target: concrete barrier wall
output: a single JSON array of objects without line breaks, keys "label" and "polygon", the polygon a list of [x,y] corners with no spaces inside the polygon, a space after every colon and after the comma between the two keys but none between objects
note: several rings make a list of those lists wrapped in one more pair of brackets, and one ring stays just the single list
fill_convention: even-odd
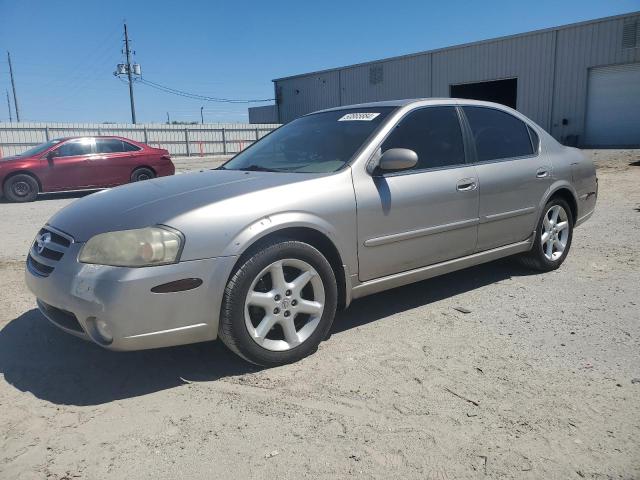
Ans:
[{"label": "concrete barrier wall", "polygon": [[195,156],[228,155],[238,153],[279,126],[278,124],[266,124],[254,125],[243,123],[226,123],[187,125],[143,124],[103,124],[81,123],[31,123],[27,122],[13,123],[0,122],[0,157],[18,154],[34,146],[54,138],[84,136],[104,136],[115,135],[146,143],[154,147],[167,149],[173,156]]}]

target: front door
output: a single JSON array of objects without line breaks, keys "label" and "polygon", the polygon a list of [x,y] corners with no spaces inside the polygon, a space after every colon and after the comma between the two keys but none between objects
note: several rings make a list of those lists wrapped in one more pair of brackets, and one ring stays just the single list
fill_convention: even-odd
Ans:
[{"label": "front door", "polygon": [[535,229],[539,213],[538,208],[541,200],[553,181],[552,168],[544,153],[539,151],[539,137],[532,128],[516,117],[504,111],[488,107],[474,106],[464,106],[462,109],[469,125],[475,148],[475,166],[479,183],[480,201],[477,251],[482,251],[526,240]]},{"label": "front door", "polygon": [[65,141],[56,148],[50,152],[49,158],[45,157],[40,161],[46,163],[46,167],[41,170],[42,180],[43,184],[47,190],[53,191],[58,190],[69,190],[85,188],[93,183],[92,170],[88,166],[88,158],[94,154],[95,143],[93,138],[79,138]]},{"label": "front door", "polygon": [[363,178],[354,183],[357,204],[359,279],[364,281],[421,267],[470,254],[474,251],[476,243],[479,201],[475,168],[466,164],[462,133],[458,114],[454,106],[430,106],[411,111],[403,118],[382,143],[380,153],[392,148],[409,148],[418,154],[418,164],[413,169],[396,172],[376,172],[370,177]]}]

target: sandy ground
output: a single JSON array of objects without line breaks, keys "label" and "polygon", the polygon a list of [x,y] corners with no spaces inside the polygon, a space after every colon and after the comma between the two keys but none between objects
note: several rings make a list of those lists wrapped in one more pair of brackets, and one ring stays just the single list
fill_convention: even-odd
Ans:
[{"label": "sandy ground", "polygon": [[[218,342],[143,352],[113,353],[59,332],[37,312],[22,280],[23,258],[36,231],[54,211],[74,200],[74,196],[52,196],[28,205],[0,204],[0,464],[0,478],[36,479],[311,478],[451,479],[468,478],[555,479],[640,479],[640,151],[591,151],[599,166],[600,194],[596,215],[575,233],[571,254],[561,269],[549,274],[533,274],[506,259],[359,300],[337,318],[331,335],[316,354],[296,364],[259,371],[237,359]],[[464,315],[454,307],[471,310]]]}]

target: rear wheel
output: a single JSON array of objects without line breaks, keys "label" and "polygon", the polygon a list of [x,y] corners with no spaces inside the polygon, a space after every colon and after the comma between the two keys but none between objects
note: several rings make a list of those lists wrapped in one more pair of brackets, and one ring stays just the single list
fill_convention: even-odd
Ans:
[{"label": "rear wheel", "polygon": [[145,167],[141,167],[134,170],[131,176],[131,182],[135,182],[139,181],[148,180],[156,177],[155,172],[149,168]]},{"label": "rear wheel", "polygon": [[541,271],[550,271],[558,268],[563,262],[568,254],[572,242],[573,226],[573,218],[571,210],[567,202],[560,198],[552,198],[544,208],[544,213],[540,219],[536,231],[536,238],[531,251],[521,257],[521,261],[526,267]]},{"label": "rear wheel", "polygon": [[33,201],[36,199],[39,192],[39,186],[37,181],[33,176],[26,174],[19,174],[13,176],[6,180],[3,187],[4,195],[9,202],[28,202]]},{"label": "rear wheel", "polygon": [[328,261],[317,249],[305,243],[282,239],[272,242],[256,252],[239,266],[226,287],[220,318],[219,336],[230,349],[248,361],[263,366],[275,366],[297,361],[314,352],[321,341],[326,337],[335,316],[337,301],[337,286],[334,273]]}]

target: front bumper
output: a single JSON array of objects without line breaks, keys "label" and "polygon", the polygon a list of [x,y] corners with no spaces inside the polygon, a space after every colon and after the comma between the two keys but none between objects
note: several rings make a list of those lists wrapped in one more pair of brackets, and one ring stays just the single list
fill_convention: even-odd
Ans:
[{"label": "front bumper", "polygon": [[[72,243],[62,258],[48,276],[43,276],[28,263],[25,274],[27,286],[37,296],[39,309],[51,322],[65,331],[112,350],[138,350],[214,340],[217,336],[218,320],[222,296],[229,273],[237,257],[222,257],[181,262],[176,264],[141,268],[130,268],[83,264],[76,260],[82,244]],[[152,287],[186,278],[199,278],[204,282],[198,287],[190,290],[167,293],[151,293]],[[112,339],[105,337],[97,327],[98,321],[105,322]]]}]

